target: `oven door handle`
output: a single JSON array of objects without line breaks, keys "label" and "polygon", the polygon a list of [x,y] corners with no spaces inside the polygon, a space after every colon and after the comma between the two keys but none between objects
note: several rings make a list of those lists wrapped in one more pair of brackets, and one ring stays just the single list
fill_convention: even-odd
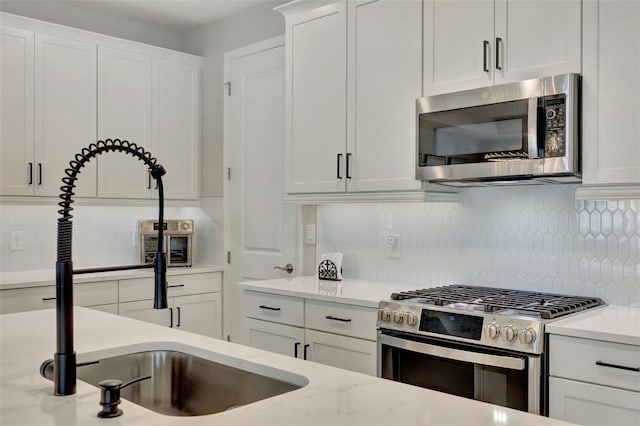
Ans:
[{"label": "oven door handle", "polygon": [[528,101],[528,126],[527,131],[528,155],[530,159],[536,159],[540,158],[539,151],[538,130],[539,120],[545,120],[542,116],[538,114],[538,97],[531,97]]},{"label": "oven door handle", "polygon": [[497,367],[520,371],[525,369],[525,361],[521,358],[480,353],[417,342],[389,336],[379,333],[378,336],[378,343],[410,351],[442,358],[477,364]]}]

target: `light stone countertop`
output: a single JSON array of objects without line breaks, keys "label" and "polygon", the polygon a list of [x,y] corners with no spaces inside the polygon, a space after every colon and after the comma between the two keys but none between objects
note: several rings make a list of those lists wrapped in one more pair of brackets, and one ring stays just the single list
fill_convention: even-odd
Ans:
[{"label": "light stone countertop", "polygon": [[546,332],[553,334],[597,340],[625,344],[640,346],[640,307],[631,307],[612,305],[604,307],[590,310],[583,313],[553,322],[549,324],[545,327]]},{"label": "light stone countertop", "polygon": [[[0,290],[55,285],[55,270],[41,270],[37,271],[11,272],[0,273]],[[73,275],[74,284],[92,282],[98,282],[150,277],[154,277],[153,268],[145,269],[119,271],[99,273]],[[213,265],[195,265],[192,267],[172,267],[167,269],[167,276],[215,272],[222,272],[225,267]]]},{"label": "light stone countertop", "polygon": [[41,361],[52,357],[55,346],[55,310],[46,310],[0,315],[0,417],[4,426],[83,425],[188,425],[332,425],[370,426],[383,425],[532,425],[541,426],[562,425],[567,423],[506,408],[314,363],[198,335],[78,307],[75,311],[75,348],[80,362],[114,355],[131,350],[112,349],[132,345],[138,350],[164,347],[168,349],[191,349],[198,355],[219,359],[234,360],[235,366],[255,362],[258,372],[273,368],[281,370],[306,377],[309,383],[300,389],[221,413],[203,416],[177,418],[156,413],[123,399],[121,406],[125,414],[115,419],[105,420],[97,418],[99,390],[79,380],[76,395],[64,397],[53,396],[53,384],[39,375]]},{"label": "light stone countertop", "polygon": [[391,293],[410,290],[415,290],[415,286],[404,284],[385,283],[372,281],[347,279],[340,281],[319,280],[316,276],[296,277],[258,281],[242,282],[238,284],[242,289],[305,298],[350,304],[354,305],[377,308],[381,300],[390,298]]}]

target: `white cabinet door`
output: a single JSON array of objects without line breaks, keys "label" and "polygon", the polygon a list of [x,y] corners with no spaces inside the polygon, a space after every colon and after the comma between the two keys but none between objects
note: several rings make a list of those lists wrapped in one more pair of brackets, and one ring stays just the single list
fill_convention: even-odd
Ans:
[{"label": "white cabinet door", "polygon": [[493,79],[493,71],[492,60],[494,53],[492,49],[494,33],[494,0],[462,0],[458,1],[442,0],[424,0],[424,95],[426,96],[492,85]]},{"label": "white cabinet door", "polygon": [[581,0],[557,0],[553,1],[541,0],[495,0],[495,38],[493,42],[493,66],[495,75],[494,84],[514,82],[541,77],[567,73],[581,73]]},{"label": "white cabinet door", "polygon": [[[35,169],[34,178],[36,195],[55,196],[60,193],[61,180],[69,163],[82,149],[97,141],[96,116],[96,45],[55,36],[35,34]],[[93,159],[82,169],[74,191],[77,196],[96,197],[96,160]]]},{"label": "white cabinet door", "polygon": [[2,26],[0,30],[1,37],[0,52],[0,195],[33,195],[34,189],[34,117],[33,113],[34,103],[34,32]]},{"label": "white cabinet door", "polygon": [[253,347],[281,354],[299,358],[303,358],[304,352],[304,343],[305,331],[303,328],[247,318],[243,318],[246,337],[246,344]]},{"label": "white cabinet door", "polygon": [[347,191],[420,190],[420,182],[415,179],[416,103],[422,92],[422,2],[418,0],[393,1],[385,0],[358,0],[348,2],[348,73],[347,124],[348,132],[346,160],[348,164]]},{"label": "white cabinet door", "polygon": [[549,417],[583,425],[599,426],[604,425],[640,425],[640,393],[553,377],[549,378]]},{"label": "white cabinet door", "polygon": [[153,106],[153,132],[152,153],[165,168],[167,173],[163,178],[166,199],[197,199],[199,194],[199,106],[200,66],[163,59],[153,58],[153,88],[152,92]]},{"label": "white cabinet door", "polygon": [[600,1],[590,0],[584,2],[584,29],[583,52],[584,59],[583,82],[583,183],[612,185],[621,184],[640,184],[640,105],[638,101],[640,97],[640,16],[640,1]]},{"label": "white cabinet door", "polygon": [[153,308],[153,300],[143,300],[138,301],[119,303],[118,308],[118,314],[122,316],[160,325],[170,327],[172,323],[172,314],[171,309],[160,309],[158,310]]},{"label": "white cabinet door", "polygon": [[217,338],[221,338],[221,332],[222,326],[221,321],[222,317],[221,304],[221,293],[209,293],[195,295],[175,297],[173,300],[173,324],[176,328],[206,336]]},{"label": "white cabinet door", "polygon": [[316,7],[286,16],[285,115],[285,187],[287,193],[345,192],[346,153],[346,2],[315,2],[308,2]]},{"label": "white cabinet door", "polygon": [[[151,56],[100,46],[98,50],[98,136],[99,140],[112,139],[127,140],[141,146],[147,151],[151,151]],[[98,196],[117,198],[151,198],[149,174],[143,162],[129,155],[116,152],[103,155],[97,158],[98,166]]]},{"label": "white cabinet door", "polygon": [[307,359],[319,363],[375,376],[377,369],[377,346],[376,342],[310,330],[305,330],[305,346],[308,346]]}]

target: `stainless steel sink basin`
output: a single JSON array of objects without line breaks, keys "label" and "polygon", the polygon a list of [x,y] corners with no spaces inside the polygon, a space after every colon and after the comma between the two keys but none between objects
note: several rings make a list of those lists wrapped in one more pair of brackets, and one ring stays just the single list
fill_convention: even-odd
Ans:
[{"label": "stainless steel sink basin", "polygon": [[193,416],[213,414],[275,396],[298,389],[306,385],[306,379],[283,371],[264,367],[267,374],[277,375],[278,372],[289,374],[288,379],[300,378],[297,384],[255,372],[257,364],[239,360],[240,366],[248,369],[238,368],[179,351],[169,350],[150,350],[101,359],[96,363],[77,367],[78,378],[95,386],[104,379],[118,379],[124,382],[140,377],[150,375],[151,379],[141,381],[122,389],[120,397],[162,414],[176,416]]}]

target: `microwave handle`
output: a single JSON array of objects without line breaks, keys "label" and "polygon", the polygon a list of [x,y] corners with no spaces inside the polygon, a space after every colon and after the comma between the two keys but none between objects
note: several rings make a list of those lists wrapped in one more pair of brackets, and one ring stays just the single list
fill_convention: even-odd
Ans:
[{"label": "microwave handle", "polygon": [[539,120],[544,120],[544,115],[539,114],[538,101],[539,97],[530,97],[528,103],[528,127],[527,131],[528,137],[528,155],[530,159],[536,159],[540,158],[539,151],[538,136]]},{"label": "microwave handle", "polygon": [[379,332],[378,335],[378,344],[386,345],[418,353],[464,362],[521,371],[525,369],[525,361],[521,358],[488,354],[477,352],[434,345],[385,335]]}]

